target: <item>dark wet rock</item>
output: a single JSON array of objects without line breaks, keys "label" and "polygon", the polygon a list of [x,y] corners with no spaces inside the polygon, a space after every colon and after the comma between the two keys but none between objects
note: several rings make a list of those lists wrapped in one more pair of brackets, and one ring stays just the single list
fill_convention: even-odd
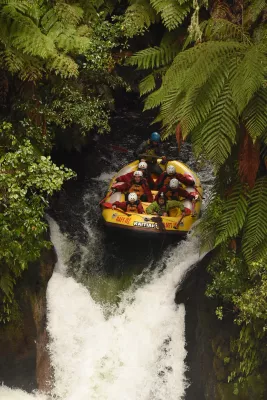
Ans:
[{"label": "dark wet rock", "polygon": [[46,329],[46,290],[48,282],[52,274],[56,260],[55,252],[52,248],[51,250],[44,250],[39,261],[31,264],[28,269],[23,275],[16,288],[15,296],[19,306],[18,314],[13,322],[1,327],[0,332],[0,382],[11,387],[18,387],[29,392],[38,387],[40,390],[49,390],[49,382],[51,382],[51,370],[49,358],[46,347],[48,340]]},{"label": "dark wet rock", "polygon": [[[175,298],[176,303],[184,303],[186,312],[185,323],[186,347],[187,352],[186,363],[188,367],[187,375],[190,385],[186,392],[185,400],[218,400],[223,398],[218,392],[218,384],[221,380],[227,385],[228,371],[225,369],[223,361],[216,356],[216,351],[219,345],[219,341],[229,343],[231,332],[233,328],[232,323],[227,320],[219,321],[215,314],[215,310],[218,305],[216,300],[205,297],[206,287],[211,278],[206,269],[212,254],[209,254],[192,269],[187,274],[182,284],[177,291]],[[228,354],[226,350],[224,354]]]}]

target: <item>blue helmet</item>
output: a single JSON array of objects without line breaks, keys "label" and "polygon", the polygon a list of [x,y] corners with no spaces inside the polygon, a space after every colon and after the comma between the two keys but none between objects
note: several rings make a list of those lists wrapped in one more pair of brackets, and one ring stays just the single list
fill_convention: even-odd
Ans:
[{"label": "blue helmet", "polygon": [[151,141],[157,142],[160,142],[161,139],[159,133],[155,132],[154,131],[151,135],[151,139],[150,137]]}]

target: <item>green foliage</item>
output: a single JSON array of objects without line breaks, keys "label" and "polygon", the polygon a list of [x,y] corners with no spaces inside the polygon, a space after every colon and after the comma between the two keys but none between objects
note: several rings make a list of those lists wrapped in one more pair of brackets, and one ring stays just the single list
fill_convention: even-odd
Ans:
[{"label": "green foliage", "polygon": [[219,222],[217,226],[217,232],[215,246],[225,241],[229,240],[229,238],[234,238],[238,236],[240,232],[243,227],[246,217],[248,206],[248,200],[244,193],[242,184],[238,184],[233,188],[231,193],[224,203],[222,209],[222,215]]},{"label": "green foliage", "polygon": [[25,140],[20,143],[12,131],[12,125],[6,123],[1,125],[1,130],[8,139],[1,154],[0,163],[0,261],[1,268],[0,298],[4,306],[3,310],[0,314],[0,321],[5,322],[9,321],[9,303],[12,303],[14,293],[13,289],[17,279],[27,267],[28,263],[35,260],[39,257],[41,249],[50,245],[44,238],[47,226],[43,218],[44,212],[48,204],[49,197],[56,191],[60,189],[64,181],[73,177],[73,172],[63,166],[59,167],[52,162],[50,156],[46,157],[41,155],[32,145],[29,140]]},{"label": "green foliage", "polygon": [[246,221],[244,228],[244,234],[242,239],[243,243],[242,249],[245,257],[247,261],[251,262],[256,259],[256,260],[264,258],[267,256],[266,240],[267,234],[267,227],[265,223],[267,220],[266,199],[267,193],[267,176],[257,179],[254,189],[253,187],[251,194],[251,200]]},{"label": "green foliage", "polygon": [[122,25],[122,18],[112,14],[118,3],[114,1],[58,0],[51,2],[40,0],[0,0],[0,104],[0,204],[0,322],[9,322],[16,308],[14,297],[14,288],[17,281],[29,263],[39,257],[41,249],[50,245],[45,236],[47,225],[44,218],[45,210],[52,194],[61,188],[64,181],[74,176],[70,170],[54,165],[49,155],[54,143],[64,137],[64,148],[71,142],[77,149],[81,143],[86,143],[86,138],[91,129],[100,133],[109,132],[109,113],[113,105],[112,90],[124,82],[116,75],[115,64],[120,58],[120,50],[126,45]]},{"label": "green foliage", "polygon": [[[180,6],[191,7],[191,22],[184,43],[175,46],[173,41],[158,44],[135,53],[128,63],[148,71],[149,75],[140,84],[140,95],[146,95],[144,110],[158,108],[159,113],[154,122],[162,122],[162,137],[174,135],[178,123],[184,139],[189,138],[197,155],[210,162],[216,175],[214,189],[208,206],[196,230],[200,235],[203,251],[214,249],[214,260],[208,269],[213,279],[207,290],[207,296],[219,296],[225,302],[216,310],[220,320],[226,312],[234,313],[240,328],[240,336],[233,344],[233,349],[239,361],[237,367],[229,362],[232,372],[229,379],[233,382],[235,393],[247,393],[255,376],[259,376],[258,382],[262,382],[261,368],[267,360],[266,347],[266,307],[267,215],[266,210],[267,184],[267,154],[266,150],[267,136],[267,54],[265,2],[261,0],[252,0],[239,4],[228,1],[208,3],[195,1],[189,2],[156,0],[150,2],[160,19],[154,22],[165,26],[165,33],[181,24],[176,12]],[[208,13],[199,12],[206,6]]]},{"label": "green foliage", "polygon": [[125,14],[125,18],[123,26],[123,30],[128,37],[132,37],[137,34],[143,34],[148,27],[152,24],[156,22],[156,13],[149,1],[150,0],[133,0],[128,2],[131,3],[126,10]]}]

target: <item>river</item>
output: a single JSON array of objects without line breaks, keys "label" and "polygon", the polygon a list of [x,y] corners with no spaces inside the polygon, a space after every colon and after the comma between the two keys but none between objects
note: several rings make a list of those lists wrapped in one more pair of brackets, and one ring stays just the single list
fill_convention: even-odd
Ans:
[{"label": "river", "polygon": [[[29,394],[20,390],[3,386],[0,389],[0,400],[54,399],[63,400],[172,400],[182,399],[188,385],[186,378],[184,323],[185,310],[183,305],[177,305],[174,301],[175,293],[185,274],[200,258],[198,239],[191,234],[185,240],[168,243],[162,240],[155,240],[111,234],[105,231],[97,204],[103,195],[108,182],[116,170],[133,157],[130,150],[127,155],[113,153],[110,159],[104,155],[100,158],[101,166],[98,170],[98,175],[94,174],[74,183],[71,190],[65,191],[60,198],[57,207],[47,216],[50,226],[51,238],[57,253],[58,261],[47,289],[48,319],[48,330],[51,338],[49,350],[54,371],[54,381],[52,393],[48,396],[37,392]],[[119,144],[130,146],[139,140],[142,132],[138,131],[128,139],[120,140]],[[206,193],[210,187],[210,174],[206,169],[200,172],[202,180],[207,182]],[[187,149],[188,163],[195,167],[194,159]],[[171,143],[170,152],[175,150],[175,143]]]}]

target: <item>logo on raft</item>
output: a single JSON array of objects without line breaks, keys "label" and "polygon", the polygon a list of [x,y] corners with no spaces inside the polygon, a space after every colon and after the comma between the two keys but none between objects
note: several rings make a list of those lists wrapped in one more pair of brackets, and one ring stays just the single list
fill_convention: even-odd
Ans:
[{"label": "logo on raft", "polygon": [[150,228],[154,228],[159,229],[158,225],[156,223],[144,222],[134,221],[133,226],[140,227]]}]

